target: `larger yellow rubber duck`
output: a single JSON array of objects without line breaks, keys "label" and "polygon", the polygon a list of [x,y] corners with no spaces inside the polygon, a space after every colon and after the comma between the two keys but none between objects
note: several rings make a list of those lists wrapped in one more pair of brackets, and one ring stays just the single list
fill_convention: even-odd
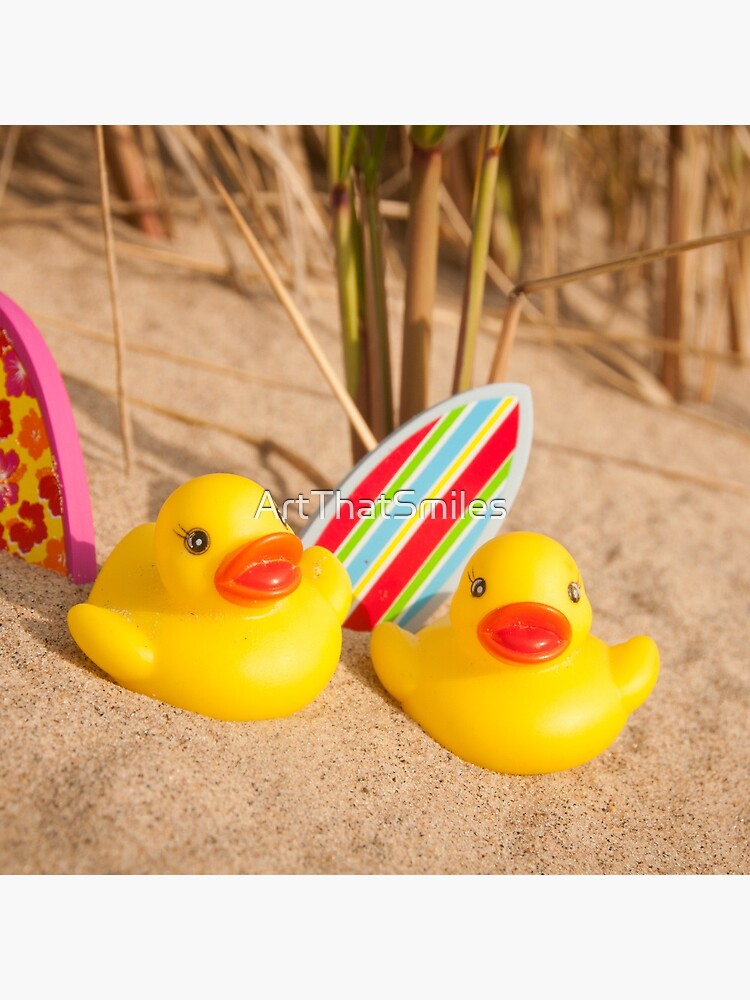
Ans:
[{"label": "larger yellow rubber duck", "polygon": [[655,643],[644,635],[611,647],[589,634],[592,612],[577,566],[568,552],[553,539],[535,533],[515,532],[490,540],[475,553],[467,566],[446,618],[411,635],[392,623],[377,624],[371,638],[371,656],[380,681],[430,736],[463,759],[499,773],[535,774],[569,769],[592,759],[608,747],[623,729],[629,714],[645,700],[656,682],[660,660]]},{"label": "larger yellow rubber duck", "polygon": [[284,521],[266,491],[252,480],[229,474],[209,474],[189,481],[170,494],[154,523],[140,525],[123,538],[102,567],[87,602],[69,609],[69,629],[81,649],[100,667],[123,686],[181,708],[224,720],[255,720],[289,715],[312,701],[326,686],[339,663],[343,623],[352,601],[351,583],[341,563],[328,551],[316,546],[303,551],[302,543]]}]

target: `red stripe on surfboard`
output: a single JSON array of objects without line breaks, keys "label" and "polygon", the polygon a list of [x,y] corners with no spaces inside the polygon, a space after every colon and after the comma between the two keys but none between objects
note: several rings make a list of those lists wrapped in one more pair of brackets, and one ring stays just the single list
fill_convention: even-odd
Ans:
[{"label": "red stripe on surfboard", "polygon": [[[361,631],[371,630],[398,596],[412,580],[417,570],[424,564],[456,522],[449,516],[436,516],[425,519],[405,546],[374,580],[370,589],[353,609],[345,623],[346,628]],[[451,483],[441,499],[450,504],[452,491],[464,490],[467,506],[512,452],[517,442],[519,418],[519,408],[517,404],[459,477]]]},{"label": "red stripe on surfboard", "polygon": [[[356,516],[358,500],[376,500],[402,466],[444,414],[419,429],[394,450],[386,455],[380,462],[346,499],[350,499],[354,505],[354,512],[350,511],[348,505],[343,504],[338,516],[331,516],[329,523],[315,543],[335,552],[350,533],[362,520]],[[329,510],[333,503],[333,498],[327,498],[327,505]]]}]

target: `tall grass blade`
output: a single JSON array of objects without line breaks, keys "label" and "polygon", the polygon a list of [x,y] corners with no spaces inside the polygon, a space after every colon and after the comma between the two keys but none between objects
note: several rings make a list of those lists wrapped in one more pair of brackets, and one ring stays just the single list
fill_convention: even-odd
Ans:
[{"label": "tall grass blade", "polygon": [[476,341],[484,294],[486,267],[495,202],[499,157],[509,126],[488,126],[472,221],[472,240],[464,289],[462,313],[453,383],[453,392],[460,392],[472,387]]},{"label": "tall grass blade", "polygon": [[[364,415],[370,420],[366,376],[366,359],[363,349],[362,324],[363,296],[361,290],[361,237],[355,211],[352,171],[353,148],[356,144],[358,127],[350,127],[345,149],[342,144],[341,126],[329,125],[326,132],[327,152],[327,167],[329,181],[339,309],[345,377],[348,391]],[[358,460],[364,453],[359,436],[353,433],[351,443],[353,457]]]},{"label": "tall grass blade", "polygon": [[441,146],[446,126],[413,126],[411,134],[412,152],[406,255],[406,274],[399,423],[404,422],[427,407],[430,350],[438,261],[442,154]]},{"label": "tall grass blade", "polygon": [[386,135],[386,127],[380,126],[375,128],[372,140],[363,134],[360,142],[359,157],[360,179],[359,190],[361,203],[364,286],[364,309],[370,422],[376,437],[381,438],[390,433],[394,426],[392,384],[384,255],[378,185],[380,166]]}]

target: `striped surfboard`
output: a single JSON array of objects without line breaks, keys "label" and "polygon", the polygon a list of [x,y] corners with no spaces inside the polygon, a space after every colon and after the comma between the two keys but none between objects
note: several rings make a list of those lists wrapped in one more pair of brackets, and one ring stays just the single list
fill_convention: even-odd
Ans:
[{"label": "striped surfboard", "polygon": [[532,402],[529,388],[521,384],[493,384],[458,394],[419,414],[392,433],[358,463],[331,496],[323,496],[317,517],[308,525],[302,536],[305,547],[316,544],[329,549],[340,559],[350,575],[355,597],[345,627],[360,631],[370,631],[379,621],[390,620],[415,632],[455,589],[459,575],[471,552],[499,531],[523,480],[532,443]]}]

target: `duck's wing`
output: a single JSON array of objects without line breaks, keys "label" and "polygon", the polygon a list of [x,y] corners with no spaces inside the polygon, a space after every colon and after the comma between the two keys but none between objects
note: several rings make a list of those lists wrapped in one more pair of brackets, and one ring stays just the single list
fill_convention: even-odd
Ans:
[{"label": "duck's wing", "polygon": [[609,648],[610,660],[613,678],[622,695],[626,710],[630,713],[643,703],[655,685],[659,670],[659,653],[655,642],[647,636],[638,636],[626,642]]},{"label": "duck's wing", "polygon": [[351,606],[352,596],[352,589],[348,574],[339,560],[326,549],[319,546],[314,546],[304,551],[301,563],[302,573],[329,602],[332,606],[339,622],[343,623]]},{"label": "duck's wing", "polygon": [[68,613],[68,623],[71,634],[79,646],[94,663],[125,687],[131,687],[139,683],[152,672],[154,665],[154,652],[150,642],[144,631],[130,621],[122,614],[89,604],[79,604],[72,607]]},{"label": "duck's wing", "polygon": [[373,629],[370,644],[370,653],[376,674],[387,691],[401,703],[414,691],[417,686],[419,674],[419,638],[390,622],[382,622]]}]

